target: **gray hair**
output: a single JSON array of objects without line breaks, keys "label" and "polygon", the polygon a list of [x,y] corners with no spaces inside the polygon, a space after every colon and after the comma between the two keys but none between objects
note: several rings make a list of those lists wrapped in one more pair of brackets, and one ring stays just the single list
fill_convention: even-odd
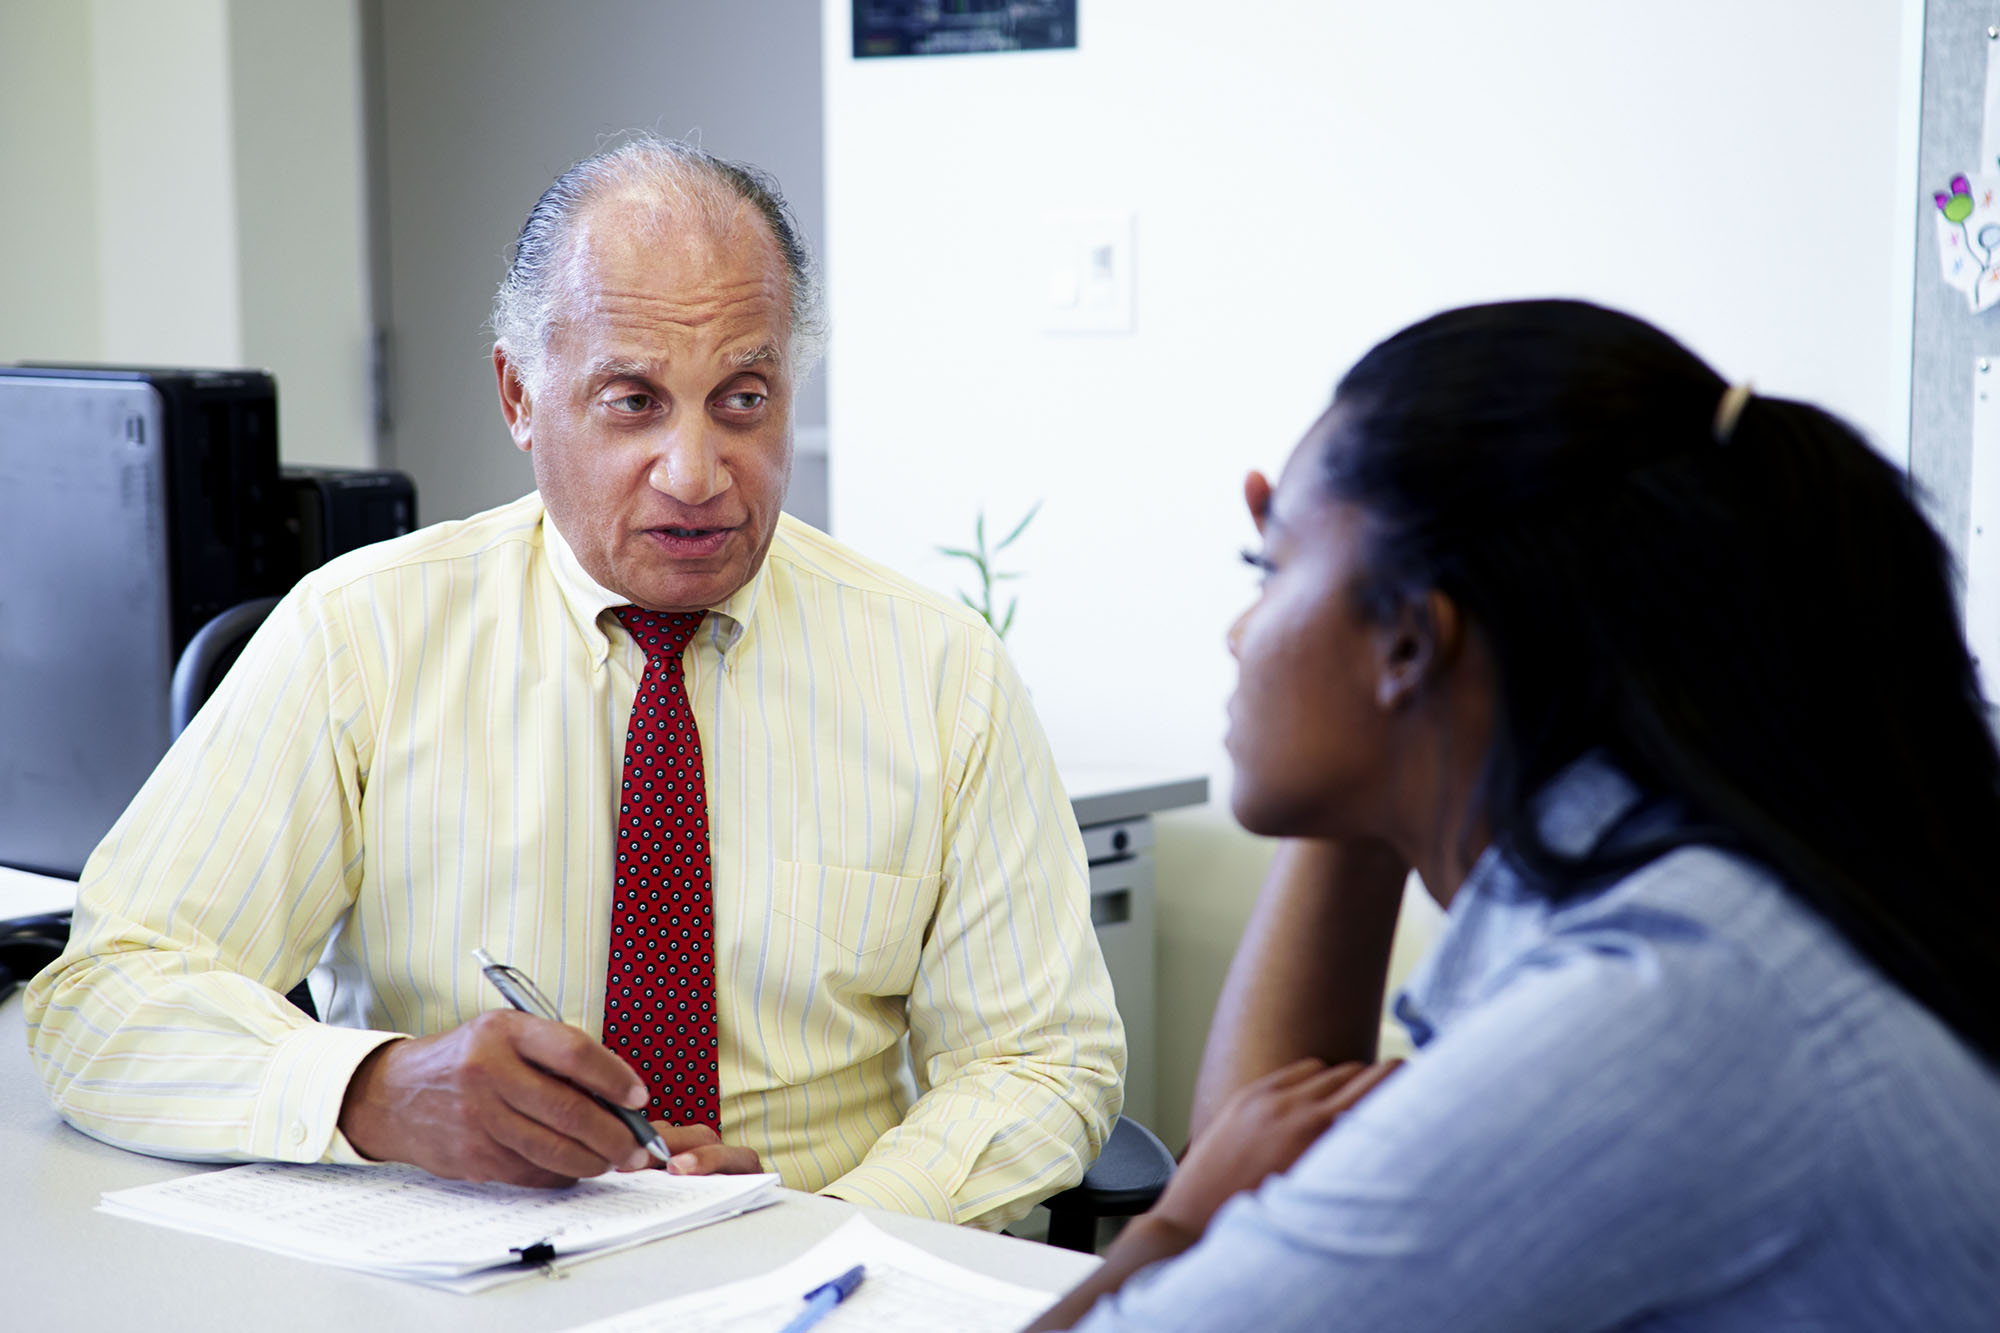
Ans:
[{"label": "gray hair", "polygon": [[530,211],[516,241],[509,269],[496,293],[491,322],[496,340],[520,370],[531,390],[539,388],[548,340],[562,309],[562,283],[576,220],[589,205],[621,188],[650,194],[678,219],[692,217],[712,233],[722,233],[746,203],[768,226],[785,264],[790,308],[789,358],[794,376],[802,376],[816,362],[825,342],[826,325],[817,268],[774,178],[751,165],[725,160],[687,142],[638,133],[571,166],[546,189]]}]

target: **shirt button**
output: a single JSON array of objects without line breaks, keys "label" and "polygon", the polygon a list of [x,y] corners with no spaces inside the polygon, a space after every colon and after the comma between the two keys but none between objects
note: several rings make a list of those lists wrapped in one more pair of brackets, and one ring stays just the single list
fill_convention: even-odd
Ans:
[{"label": "shirt button", "polygon": [[294,1122],[290,1129],[290,1140],[295,1145],[301,1145],[306,1141],[308,1130],[304,1122]]}]

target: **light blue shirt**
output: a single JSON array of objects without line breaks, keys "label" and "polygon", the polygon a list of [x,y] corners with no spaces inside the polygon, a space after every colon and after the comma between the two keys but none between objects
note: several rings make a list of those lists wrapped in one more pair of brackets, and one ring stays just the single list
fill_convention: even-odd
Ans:
[{"label": "light blue shirt", "polygon": [[[1489,849],[1453,901],[1447,931],[1395,1004],[1421,1052],[1315,1144],[1290,1171],[1226,1205],[1196,1248],[1137,1277],[1078,1326],[1088,1330],[1522,1330],[1922,1330],[1926,1333],[2000,1330],[2000,1076],[1926,1009],[1885,978],[1759,865],[1708,846],[1672,850],[1603,890],[1557,905],[1528,893],[1515,866]],[[1576,854],[1659,816],[1613,768],[1584,760],[1550,786],[1539,809],[1551,845]]]}]

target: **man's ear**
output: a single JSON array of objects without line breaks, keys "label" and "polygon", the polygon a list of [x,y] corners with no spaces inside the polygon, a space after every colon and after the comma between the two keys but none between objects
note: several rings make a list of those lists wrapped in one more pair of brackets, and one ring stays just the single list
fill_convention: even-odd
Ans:
[{"label": "man's ear", "polygon": [[511,436],[518,448],[526,452],[532,448],[532,398],[518,365],[512,361],[502,346],[496,343],[493,348],[492,355],[502,412]]},{"label": "man's ear", "polygon": [[1390,620],[1376,630],[1377,704],[1386,711],[1398,711],[1412,704],[1458,657],[1463,646],[1464,619],[1454,600],[1434,588],[1419,597],[1403,599]]}]

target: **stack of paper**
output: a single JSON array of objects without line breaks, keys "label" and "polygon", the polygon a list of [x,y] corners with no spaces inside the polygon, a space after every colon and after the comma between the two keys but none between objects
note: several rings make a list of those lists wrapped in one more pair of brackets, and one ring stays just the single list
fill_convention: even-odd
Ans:
[{"label": "stack of paper", "polygon": [[862,1217],[854,1217],[804,1256],[765,1275],[663,1302],[574,1329],[570,1333],[766,1333],[782,1327],[802,1310],[804,1294],[859,1264],[865,1271],[860,1287],[813,1328],[815,1333],[1011,1333],[1054,1304],[1058,1295],[993,1279],[951,1263],[879,1230]]},{"label": "stack of paper", "polygon": [[538,1265],[588,1257],[701,1226],[776,1202],[776,1174],[736,1176],[679,1176],[656,1170],[608,1174],[559,1190],[447,1181],[411,1167],[318,1166],[262,1163],[104,1194],[101,1211],[246,1244],[299,1258],[470,1292],[534,1271]]}]

